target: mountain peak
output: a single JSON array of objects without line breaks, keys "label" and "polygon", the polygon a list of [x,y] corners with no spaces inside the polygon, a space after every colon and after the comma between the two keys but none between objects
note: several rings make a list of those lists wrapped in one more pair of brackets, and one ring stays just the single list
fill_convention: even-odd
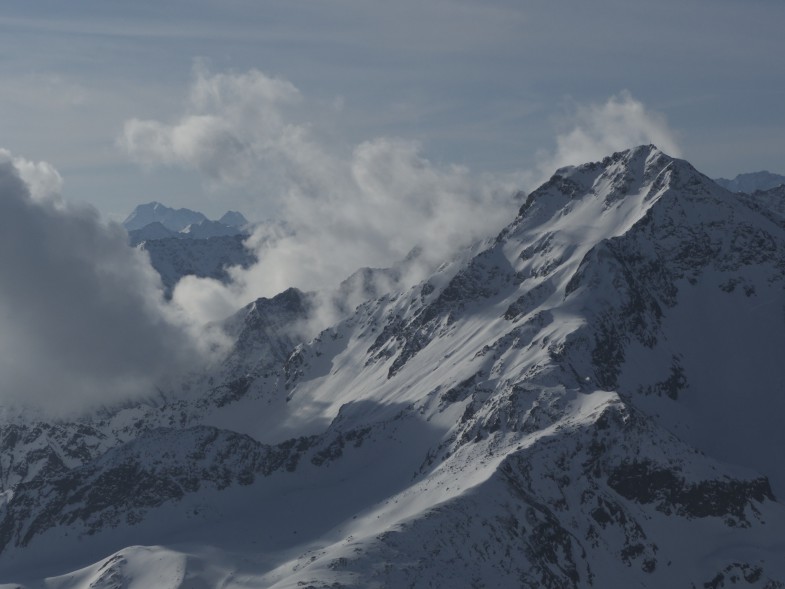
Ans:
[{"label": "mountain peak", "polygon": [[249,224],[248,220],[240,212],[236,211],[228,210],[219,220],[219,222],[225,225],[232,227],[241,228]]},{"label": "mountain peak", "polygon": [[[229,210],[217,221],[212,221],[200,212],[185,208],[174,209],[155,200],[148,203],[138,205],[125,220],[123,224],[127,231],[139,230],[152,223],[159,223],[173,232],[183,232],[191,226],[195,227],[204,224],[218,225],[235,230],[239,230],[249,225],[248,220],[238,211]],[[222,234],[236,233],[236,231],[232,232],[223,231]]]},{"label": "mountain peak", "polygon": [[207,219],[203,214],[186,208],[174,209],[166,206],[158,202],[154,201],[149,203],[138,205],[122,224],[129,231],[140,229],[153,222],[159,222],[165,227],[173,231],[178,232],[193,224],[197,224]]},{"label": "mountain peak", "polygon": [[613,165],[628,165],[645,164],[652,165],[653,163],[663,161],[668,163],[676,159],[668,155],[652,144],[647,145],[642,145],[616,152],[604,158],[600,163],[606,168]]},{"label": "mountain peak", "polygon": [[599,161],[591,162],[576,166],[566,166],[558,169],[548,181],[531,193],[521,208],[519,214],[523,214],[528,211],[537,199],[541,199],[544,194],[560,194],[571,198],[584,196],[588,193],[598,194],[603,193],[618,200],[632,193],[632,186],[643,187],[659,175],[664,169],[678,160],[667,155],[655,146],[650,144],[613,153]]},{"label": "mountain peak", "polygon": [[554,177],[569,178],[580,177],[588,173],[593,175],[598,169],[620,168],[624,167],[628,168],[635,167],[645,169],[655,165],[662,167],[675,159],[663,152],[653,144],[648,144],[616,152],[598,161],[585,163],[580,165],[572,165],[561,167],[554,172]]}]

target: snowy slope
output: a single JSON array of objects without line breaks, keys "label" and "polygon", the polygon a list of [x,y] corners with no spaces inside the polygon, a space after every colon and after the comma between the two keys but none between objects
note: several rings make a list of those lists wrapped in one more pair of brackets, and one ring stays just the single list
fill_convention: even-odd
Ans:
[{"label": "snowy slope", "polygon": [[759,202],[726,191],[682,161],[646,145],[584,166],[563,169],[527,199],[519,214],[500,235],[445,263],[415,287],[396,290],[396,272],[364,270],[342,285],[342,319],[307,342],[308,324],[320,314],[320,298],[292,290],[243,308],[226,326],[238,343],[222,368],[135,406],[119,408],[72,423],[6,423],[0,432],[4,452],[0,470],[5,499],[0,516],[0,582],[29,588],[152,587],[785,587],[785,510],[777,499],[785,493],[785,472],[777,456],[785,441],[778,425],[785,382],[785,221]]}]

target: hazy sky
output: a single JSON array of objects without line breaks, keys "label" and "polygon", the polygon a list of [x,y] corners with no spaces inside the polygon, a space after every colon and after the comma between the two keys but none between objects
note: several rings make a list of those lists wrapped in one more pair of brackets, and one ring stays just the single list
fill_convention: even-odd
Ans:
[{"label": "hazy sky", "polygon": [[[135,204],[152,200],[199,209],[213,216],[235,207],[257,217],[275,213],[291,170],[290,162],[281,162],[282,141],[291,149],[290,130],[337,158],[349,159],[359,144],[380,139],[413,142],[419,155],[443,170],[455,164],[467,168],[471,175],[529,173],[548,162],[579,123],[614,101],[642,109],[699,169],[714,177],[764,169],[785,174],[785,81],[783,72],[785,4],[782,0],[708,0],[482,1],[254,0],[122,1],[118,0],[50,1],[6,0],[0,18],[0,147],[29,160],[50,162],[64,178],[64,196],[94,204],[106,215],[121,219]],[[243,181],[226,181],[237,172]]]}]

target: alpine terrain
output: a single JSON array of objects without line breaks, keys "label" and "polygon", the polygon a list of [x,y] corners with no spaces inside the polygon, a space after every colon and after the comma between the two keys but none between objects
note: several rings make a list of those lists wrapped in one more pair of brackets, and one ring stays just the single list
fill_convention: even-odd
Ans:
[{"label": "alpine terrain", "polygon": [[[583,166],[564,168],[529,196],[504,231],[437,266],[423,282],[405,286],[407,260],[392,269],[361,269],[332,294],[290,291],[251,303],[224,323],[235,344],[221,366],[138,402],[63,422],[6,416],[0,429],[0,587],[33,589],[481,587],[572,588],[680,587],[701,589],[785,587],[785,427],[785,220],[782,190],[756,195],[729,192],[682,160],[671,158],[653,146],[641,146]],[[309,332],[327,299],[339,302],[336,322],[316,335]]]}]

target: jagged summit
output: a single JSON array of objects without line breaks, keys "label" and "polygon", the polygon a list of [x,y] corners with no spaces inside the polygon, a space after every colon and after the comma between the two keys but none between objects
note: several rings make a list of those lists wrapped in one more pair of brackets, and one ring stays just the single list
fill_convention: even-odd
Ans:
[{"label": "jagged summit", "polygon": [[129,231],[140,229],[153,222],[158,222],[168,229],[175,232],[181,231],[191,224],[197,224],[207,219],[203,214],[186,208],[174,209],[154,201],[146,204],[138,205],[122,224]]},{"label": "jagged summit", "polygon": [[222,228],[223,235],[236,234],[250,224],[241,213],[234,211],[228,211],[217,221],[210,220],[202,213],[185,208],[175,209],[154,201],[149,203],[138,205],[122,224],[129,232],[142,229],[152,223],[159,223],[172,232],[189,232],[189,226],[192,232],[198,227],[210,227],[213,235],[218,227]]},{"label": "jagged summit", "polygon": [[635,161],[639,162],[662,157],[671,160],[675,159],[661,151],[658,147],[652,144],[641,145],[616,152],[605,157],[601,161],[587,162],[576,165],[570,165],[557,169],[552,176],[569,176],[579,171],[594,170],[600,167],[606,167],[616,163],[631,164]]},{"label": "jagged summit", "polygon": [[248,220],[239,212],[235,211],[228,211],[218,220],[222,224],[240,229],[244,227],[249,224]]},{"label": "jagged summit", "polygon": [[169,586],[239,587],[554,587],[580,589],[599,587],[783,587],[785,578],[781,539],[785,536],[785,476],[778,449],[785,447],[782,351],[785,347],[785,222],[767,204],[722,188],[685,162],[646,145],[584,165],[562,169],[529,196],[515,219],[495,238],[443,264],[418,284],[402,289],[393,271],[363,269],[342,284],[339,294],[348,303],[315,338],[304,328],[326,318],[318,296],[293,289],[250,304],[226,323],[235,345],[224,366],[163,394],[156,406],[140,404],[76,423],[7,424],[0,433],[5,460],[0,465],[4,502],[0,516],[0,578],[31,588],[43,584],[40,566],[55,544],[67,550],[47,586],[103,587],[142,584],[151,561]]},{"label": "jagged summit", "polygon": [[[695,169],[689,162],[667,155],[654,145],[643,145],[613,153],[599,161],[586,163],[575,166],[568,166],[558,169],[550,179],[539,190],[543,189],[560,179],[566,179],[575,184],[574,190],[591,190],[596,193],[604,192],[608,187],[618,193],[623,193],[625,188],[635,183],[641,186],[669,167],[677,168],[688,174],[693,174],[708,179]],[[612,185],[595,184],[600,181],[611,182]]]}]

